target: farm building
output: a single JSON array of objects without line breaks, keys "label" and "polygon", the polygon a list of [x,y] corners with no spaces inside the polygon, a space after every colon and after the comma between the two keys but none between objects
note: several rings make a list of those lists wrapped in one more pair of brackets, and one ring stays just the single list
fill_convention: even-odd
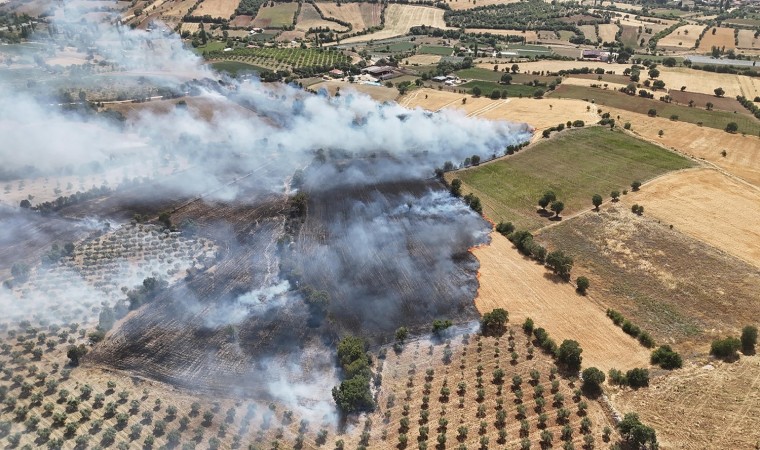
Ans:
[{"label": "farm building", "polygon": [[333,69],[328,72],[329,75],[335,78],[339,78],[344,76],[344,72],[342,70],[338,69]]},{"label": "farm building", "polygon": [[386,80],[395,77],[396,75],[393,67],[389,66],[372,66],[362,69],[362,74],[367,74],[379,80]]},{"label": "farm building", "polygon": [[597,61],[606,62],[610,60],[610,52],[598,50],[590,49],[583,50],[581,55],[581,59],[586,60],[592,60]]}]

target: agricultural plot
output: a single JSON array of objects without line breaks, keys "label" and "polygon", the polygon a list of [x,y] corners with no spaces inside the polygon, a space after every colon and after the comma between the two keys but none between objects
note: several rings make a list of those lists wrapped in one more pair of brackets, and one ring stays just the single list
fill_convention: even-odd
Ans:
[{"label": "agricultural plot", "polygon": [[738,43],[737,48],[742,49],[749,50],[747,49],[755,50],[760,49],[760,39],[755,38],[755,32],[751,30],[739,30],[738,37]]},{"label": "agricultural plot", "polygon": [[380,26],[381,22],[381,17],[383,9],[383,5],[379,2],[373,3],[362,2],[358,3],[363,21],[367,28],[372,27]]},{"label": "agricultural plot", "polygon": [[597,42],[597,36],[595,27],[592,25],[583,25],[578,27],[581,31],[586,39],[590,40],[593,44]]},{"label": "agricultural plot", "polygon": [[700,362],[663,377],[655,377],[649,389],[619,393],[612,396],[614,404],[624,410],[640,411],[641,420],[656,428],[658,439],[663,447],[693,450],[708,448],[752,448],[760,439],[760,431],[753,425],[760,412],[760,399],[757,388],[760,369],[760,358],[741,356],[740,360],[729,364],[716,361]]},{"label": "agricultural plot", "polygon": [[422,45],[418,50],[418,52],[424,54],[428,54],[442,56],[451,56],[453,52],[453,48],[440,46]]},{"label": "agricultural plot", "polygon": [[209,15],[213,18],[229,19],[235,12],[238,6],[239,2],[238,0],[203,0],[195,10],[192,15],[201,16]]},{"label": "agricultural plot", "polygon": [[334,18],[351,24],[353,32],[363,31],[369,27],[365,22],[362,13],[362,3],[354,3],[352,2],[339,4],[332,2],[320,2],[316,4],[321,12],[327,17]]},{"label": "agricultural plot", "polygon": [[495,5],[505,5],[509,4],[518,3],[520,0],[452,0],[446,4],[453,10],[462,10],[471,9],[477,7]]},{"label": "agricultural plot", "polygon": [[403,4],[389,4],[385,10],[385,25],[383,30],[370,34],[348,38],[341,41],[344,44],[384,39],[400,36],[407,34],[412,27],[423,25],[439,28],[447,28],[443,18],[444,13],[443,9],[422,6]]},{"label": "agricultural plot", "polygon": [[596,193],[608,193],[613,190],[622,190],[636,179],[644,181],[670,171],[691,166],[691,162],[680,156],[633,137],[601,127],[594,127],[586,129],[565,131],[549,141],[540,142],[528,150],[495,162],[457,172],[455,176],[461,179],[464,185],[462,190],[475,192],[483,204],[485,215],[495,221],[512,221],[518,229],[536,230],[551,223],[546,217],[541,215],[537,203],[545,191],[552,190],[565,206],[564,215],[571,216],[591,208],[590,199]]},{"label": "agricultural plot", "polygon": [[[620,116],[620,123],[631,122],[633,132],[650,141],[655,141],[660,144],[696,158],[703,159],[755,185],[760,187],[760,147],[757,136],[743,136],[739,134],[729,134],[721,130],[707,127],[703,127],[685,122],[674,122],[666,118],[654,117],[613,108],[605,108],[614,117]],[[666,130],[663,135],[659,137],[659,130]],[[721,153],[726,150],[726,157]]]},{"label": "agricultural plot", "polygon": [[670,34],[661,39],[657,43],[657,47],[659,48],[675,50],[686,50],[693,49],[696,45],[696,41],[705,27],[704,25],[684,25],[679,27]]},{"label": "agricultural plot", "polygon": [[677,116],[678,120],[713,128],[724,130],[727,124],[733,122],[738,124],[739,132],[756,135],[760,132],[760,122],[750,115],[742,114],[735,114],[723,111],[701,109],[667,103],[652,99],[648,99],[637,96],[633,96],[609,90],[562,84],[550,95],[553,97],[582,99],[613,108],[623,109],[640,114],[647,114],[650,109],[654,109],[658,116],[668,118],[672,116]]},{"label": "agricultural plot", "polygon": [[660,78],[672,89],[680,89],[681,86],[685,86],[687,91],[696,92],[710,95],[714,95],[714,89],[721,86],[725,92],[725,97],[735,98],[738,94],[750,98],[760,95],[760,79],[750,77],[742,75],[723,74],[689,69],[684,67],[664,68],[660,65],[661,71]]},{"label": "agricultural plot", "polygon": [[[622,75],[625,69],[629,69],[631,65],[611,63],[611,64],[593,61],[571,61],[545,60],[547,61],[525,62],[518,63],[520,73],[531,73],[535,72],[556,73],[562,70],[580,69],[586,67],[592,69],[601,68],[608,72]],[[494,64],[498,64],[500,62],[490,62],[486,63],[477,63],[476,67],[488,69],[492,69]]]},{"label": "agricultural plot", "polygon": [[344,95],[349,92],[354,91],[368,95],[377,101],[381,102],[390,101],[395,101],[399,95],[398,91],[395,87],[391,88],[380,86],[365,84],[361,84],[331,80],[314,84],[309,88],[318,91],[325,88],[332,96],[339,92]]},{"label": "agricultural plot", "polygon": [[404,65],[410,65],[414,66],[419,65],[435,65],[441,60],[441,56],[433,55],[413,55],[404,60]]},{"label": "agricultural plot", "polygon": [[253,27],[266,28],[281,28],[293,25],[293,19],[297,10],[298,4],[294,2],[277,4],[274,6],[262,6],[259,10],[252,24]]},{"label": "agricultural plot", "polygon": [[760,220],[760,191],[747,188],[746,184],[712,169],[700,169],[674,173],[657,179],[640,192],[627,197],[625,204],[631,204],[635,202],[646,205],[646,213],[674,226],[678,230],[699,240],[705,242],[760,268],[760,231],[756,225]]},{"label": "agricultural plot", "polygon": [[598,37],[602,38],[602,43],[607,42],[611,43],[616,41],[616,36],[619,30],[618,25],[614,24],[599,24],[599,30]]},{"label": "agricultural plot", "polygon": [[[602,431],[605,426],[612,426],[600,403],[576,393],[579,384],[560,377],[551,359],[539,350],[515,322],[504,336],[497,338],[468,334],[456,335],[445,341],[423,339],[407,343],[399,355],[389,350],[382,362],[382,385],[378,399],[379,411],[371,416],[374,429],[380,427],[385,437],[370,439],[367,448],[405,448],[400,442],[414,442],[413,447],[444,442],[447,449],[461,445],[470,448],[482,448],[486,445],[507,448],[539,448],[542,435],[550,434],[554,447],[566,441],[580,449],[588,440],[603,445]],[[504,373],[501,381],[494,380],[497,369]],[[566,434],[561,438],[563,428]]]},{"label": "agricultural plot", "polygon": [[480,88],[482,96],[489,97],[493,91],[506,92],[508,97],[531,97],[537,88],[518,84],[503,85],[492,82],[475,80],[477,81],[470,81],[459,86],[467,91],[467,92],[472,93],[474,88]]},{"label": "agricultural plot", "polygon": [[311,3],[304,3],[301,7],[300,13],[297,20],[296,29],[300,31],[307,31],[310,29],[325,28],[341,32],[347,31],[347,28],[335,22],[329,21],[322,19],[319,13]]},{"label": "agricultural plot", "polygon": [[697,51],[709,53],[713,47],[728,50],[736,48],[735,43],[734,30],[731,28],[718,27],[713,27],[708,29],[702,38]]},{"label": "agricultural plot", "polygon": [[[573,273],[586,275],[591,281],[591,294],[604,300],[605,307],[617,310],[633,323],[652,335],[656,341],[670,343],[680,353],[692,356],[708,354],[711,339],[732,334],[743,326],[756,320],[756,312],[760,305],[756,292],[760,285],[760,278],[756,267],[694,239],[656,218],[648,218],[647,202],[641,202],[645,209],[642,216],[632,213],[629,204],[638,203],[636,196],[648,188],[646,182],[639,192],[627,192],[622,203],[607,203],[599,213],[591,212],[542,230],[536,240],[549,248],[560,248],[574,258]],[[609,192],[601,191],[604,197],[609,199]]]},{"label": "agricultural plot", "polygon": [[[166,10],[166,5],[163,6],[161,15],[175,19],[180,19],[186,15],[191,7],[196,3],[196,0],[182,0],[175,3],[171,3]],[[228,19],[228,16],[224,17]]]},{"label": "agricultural plot", "polygon": [[232,61],[237,61],[265,68],[276,67],[277,69],[288,68],[332,67],[340,63],[350,62],[350,58],[342,53],[336,51],[317,49],[285,48],[247,48],[243,49],[239,49],[219,55],[221,59]]},{"label": "agricultural plot", "polygon": [[520,30],[498,29],[474,28],[467,28],[466,31],[468,33],[475,33],[490,34],[502,36],[519,36],[524,38],[527,43],[538,41],[538,32],[531,30]]}]

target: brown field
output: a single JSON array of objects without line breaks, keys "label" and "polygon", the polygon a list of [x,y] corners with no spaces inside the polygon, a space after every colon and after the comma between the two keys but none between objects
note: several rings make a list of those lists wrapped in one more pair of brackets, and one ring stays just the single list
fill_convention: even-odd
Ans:
[{"label": "brown field", "polygon": [[[702,52],[710,52],[713,46],[727,50],[736,48],[735,46],[734,31],[732,28],[713,28],[707,30],[707,31],[701,40],[698,50]],[[713,30],[715,30],[715,34],[713,36]]]},{"label": "brown field", "polygon": [[680,89],[681,86],[686,86],[687,91],[703,93],[705,94],[714,95],[714,89],[721,86],[725,91],[725,97],[735,97],[740,94],[751,99],[760,94],[760,79],[752,78],[742,75],[722,74],[689,69],[684,67],[667,68],[660,66],[660,78],[672,89]]},{"label": "brown field", "polygon": [[598,36],[602,38],[602,42],[615,42],[616,35],[619,29],[618,25],[613,23],[611,24],[599,24],[599,32]]},{"label": "brown field", "polygon": [[359,3],[360,11],[362,15],[362,19],[364,23],[367,27],[372,27],[380,25],[381,15],[383,8],[382,3],[371,3],[363,2]]},{"label": "brown field", "polygon": [[187,22],[183,22],[180,29],[182,32],[187,31],[191,32],[189,33],[194,33],[199,31],[200,29],[200,23]]},{"label": "brown field", "polygon": [[627,195],[623,203],[627,205],[637,203],[645,205],[646,213],[674,226],[678,230],[699,240],[705,242],[760,268],[760,189],[752,187],[714,169],[702,169],[676,172],[657,179],[635,195]]},{"label": "brown field", "polygon": [[[469,95],[424,88],[412,91],[399,100],[400,105],[411,108],[419,107],[434,111],[446,108],[464,109],[468,116],[475,116],[493,120],[505,120],[528,123],[539,131],[546,128],[571,120],[581,119],[588,123],[598,121],[598,116],[594,110],[590,111],[585,110],[587,103],[577,100],[544,99],[542,100],[513,98],[495,101],[484,97],[476,98]],[[540,138],[540,133],[535,133],[534,139]],[[462,104],[462,98],[467,98],[466,104]]]},{"label": "brown field", "polygon": [[595,28],[593,25],[583,25],[578,27],[582,32],[584,34],[585,38],[589,40],[593,43],[597,43],[597,36]]},{"label": "brown field", "polygon": [[280,33],[276,38],[276,42],[287,42],[305,38],[305,32],[297,30],[288,30]]},{"label": "brown field", "polygon": [[296,29],[300,31],[307,31],[311,28],[327,28],[338,31],[345,31],[348,29],[337,23],[322,19],[319,13],[310,2],[302,4],[300,13],[297,20]]},{"label": "brown field", "polygon": [[[669,343],[687,359],[708,353],[710,341],[716,337],[735,332],[743,326],[756,320],[760,302],[756,293],[760,286],[760,271],[754,266],[693,238],[655,216],[649,217],[646,202],[640,202],[645,208],[643,216],[633,215],[628,204],[637,202],[637,196],[648,189],[649,183],[642,185],[641,191],[624,195],[622,202],[605,204],[598,213],[591,211],[541,230],[535,238],[548,248],[560,248],[574,257],[573,276],[584,275],[591,280],[590,295],[608,307],[619,311],[632,322],[651,334],[658,343]],[[606,199],[610,193],[601,193]]]},{"label": "brown field", "polygon": [[713,104],[713,109],[731,112],[735,112],[744,115],[751,115],[751,113],[745,108],[733,97],[723,97],[719,98],[712,95],[698,93],[686,91],[682,91],[672,88],[669,92],[673,103],[685,105],[688,105],[690,100],[694,102],[694,107],[705,108],[708,102]]},{"label": "brown field", "polygon": [[237,15],[234,19],[230,21],[230,27],[239,27],[243,28],[251,26],[254,19],[254,17],[249,15]]},{"label": "brown field", "polygon": [[525,31],[519,30],[488,29],[469,28],[465,30],[469,33],[489,33],[494,35],[505,36],[511,35],[516,36],[523,36],[528,42],[532,42],[538,40],[538,34],[536,31],[530,30]]},{"label": "brown field", "polygon": [[394,101],[398,96],[398,90],[395,88],[389,88],[382,86],[378,86],[345,82],[339,81],[326,81],[312,85],[308,88],[315,90],[323,88],[327,89],[330,94],[335,95],[339,88],[341,92],[355,91],[363,93],[368,95],[379,102]]},{"label": "brown field", "polygon": [[403,35],[407,33],[412,26],[425,25],[440,28],[447,28],[443,19],[444,10],[437,8],[411,5],[391,4],[386,7],[385,14],[385,28],[378,32],[365,35],[352,37],[340,41],[345,44],[357,42],[365,42],[371,40],[379,40]]},{"label": "brown field", "polygon": [[364,30],[369,27],[365,24],[360,3],[343,3],[339,5],[333,2],[320,2],[316,4],[325,16],[341,20],[350,23],[352,26],[352,32],[356,32]]},{"label": "brown field", "polygon": [[703,362],[691,365],[662,377],[655,377],[648,389],[627,391],[613,396],[612,401],[621,410],[638,412],[642,420],[655,428],[662,448],[696,449],[746,449],[755,448],[760,440],[760,430],[757,426],[757,418],[760,414],[760,356],[743,357],[735,363]]},{"label": "brown field", "polygon": [[739,30],[738,39],[738,44],[737,48],[742,49],[754,49],[752,50],[760,49],[760,39],[755,38],[754,35],[755,32],[751,30]]},{"label": "brown field", "polygon": [[614,83],[614,82],[605,80],[603,75],[601,81],[596,79],[597,75],[593,77],[584,78],[572,76],[567,78],[563,80],[562,84],[569,85],[587,86],[596,85],[607,85],[607,89],[611,90],[616,89],[625,88],[627,84],[619,83]]},{"label": "brown field", "polygon": [[239,4],[239,0],[203,0],[193,14],[199,16],[209,15],[213,18],[229,19],[234,13]]},{"label": "brown field", "polygon": [[642,34],[644,34],[645,28],[651,28],[654,34],[667,28],[669,26],[664,23],[654,23],[650,20],[644,20],[641,18],[630,17],[628,18],[620,18],[621,25],[633,26],[637,28],[642,27]]},{"label": "brown field", "polygon": [[701,25],[683,25],[672,32],[672,33],[658,41],[657,47],[662,48],[685,50],[691,49],[695,47],[696,42],[705,26]]},{"label": "brown field", "polygon": [[577,340],[583,349],[584,367],[594,366],[606,371],[612,368],[627,369],[649,365],[649,351],[613,324],[605,314],[605,308],[595,299],[602,295],[594,294],[585,297],[576,293],[572,285],[556,279],[541,265],[521,255],[505,237],[495,232],[491,234],[491,243],[472,250],[480,262],[479,278],[480,286],[475,303],[480,312],[484,313],[500,307],[509,311],[511,322],[522,323],[526,317],[531,317],[538,327],[543,327],[558,344],[565,339]]},{"label": "brown field", "polygon": [[162,16],[165,16],[175,18],[181,18],[187,14],[187,11],[197,2],[194,0],[180,0],[180,1],[168,3],[163,5],[163,9]]},{"label": "brown field", "polygon": [[[760,139],[755,136],[743,136],[739,134],[730,134],[720,130],[679,121],[674,122],[666,118],[653,117],[617,109],[604,107],[604,111],[610,111],[613,117],[620,116],[619,123],[631,122],[634,133],[646,139],[688,155],[705,160],[755,185],[760,187]],[[663,136],[659,137],[657,132],[662,129],[666,131]],[[728,155],[724,158],[720,152],[725,149]]]},{"label": "brown field", "polygon": [[469,9],[477,7],[501,4],[507,4],[516,3],[520,0],[452,0],[446,4],[453,10],[462,10]]}]

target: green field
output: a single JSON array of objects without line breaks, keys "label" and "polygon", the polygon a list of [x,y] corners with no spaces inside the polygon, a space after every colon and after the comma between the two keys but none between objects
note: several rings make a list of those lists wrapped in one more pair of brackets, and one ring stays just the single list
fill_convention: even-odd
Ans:
[{"label": "green field", "polygon": [[449,174],[450,178],[459,178],[464,182],[462,193],[473,192],[482,200],[485,214],[494,221],[511,221],[520,229],[536,230],[552,222],[537,213],[537,202],[546,190],[552,190],[565,205],[564,215],[571,215],[592,207],[591,198],[597,192],[607,200],[612,190],[630,189],[631,182],[635,180],[645,181],[668,171],[693,166],[692,162],[682,157],[619,131],[612,131],[603,127],[592,127],[583,129],[565,131],[549,141],[541,142],[510,157],[491,163]]},{"label": "green field", "polygon": [[700,108],[676,105],[653,99],[648,99],[637,96],[630,96],[619,92],[594,88],[579,86],[562,85],[552,94],[552,97],[592,100],[597,104],[612,107],[643,114],[647,114],[650,109],[655,109],[658,116],[668,118],[674,115],[678,115],[678,120],[705,126],[723,130],[729,122],[736,122],[739,128],[739,132],[754,135],[760,134],[760,121],[751,116],[743,114],[734,114],[730,112],[713,110],[709,111]]},{"label": "green field", "polygon": [[228,73],[233,76],[235,76],[241,73],[261,72],[267,69],[253,65],[237,61],[220,61],[218,62],[210,63],[213,69],[219,72],[224,72]]},{"label": "green field", "polygon": [[519,84],[513,84],[505,85],[492,82],[482,81],[472,81],[462,84],[461,87],[467,89],[468,93],[476,86],[480,87],[482,96],[489,96],[493,90],[499,90],[500,92],[507,91],[509,97],[530,97],[538,89],[546,90],[544,87],[540,88]]},{"label": "green field", "polygon": [[428,54],[444,56],[451,56],[453,52],[453,48],[449,47],[437,46],[429,46],[425,45],[420,47],[419,53],[424,54]]},{"label": "green field", "polygon": [[403,41],[401,42],[395,42],[384,45],[376,45],[369,48],[370,51],[377,52],[386,52],[390,53],[407,52],[413,50],[415,47],[415,43],[407,41]]},{"label": "green field", "polygon": [[487,81],[496,82],[500,81],[503,72],[490,70],[481,68],[470,68],[466,69],[460,70],[455,73],[461,78],[466,79],[471,79]]},{"label": "green field", "polygon": [[263,28],[282,28],[293,25],[293,20],[298,4],[296,3],[283,3],[270,7],[263,7],[258,10],[258,14],[256,16],[256,23],[260,24]]},{"label": "green field", "polygon": [[198,54],[203,55],[212,52],[219,51],[223,50],[226,46],[226,42],[216,41],[208,41],[206,45],[193,48],[193,51]]}]

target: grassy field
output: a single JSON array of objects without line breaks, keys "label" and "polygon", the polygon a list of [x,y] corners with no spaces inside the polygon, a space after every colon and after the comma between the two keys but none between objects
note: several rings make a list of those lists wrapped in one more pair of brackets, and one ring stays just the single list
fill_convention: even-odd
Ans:
[{"label": "grassy field", "polygon": [[445,56],[451,56],[453,52],[453,49],[449,47],[437,46],[420,46],[419,53],[436,55]]},{"label": "grassy field", "polygon": [[498,71],[494,71],[486,69],[480,68],[469,68],[455,72],[459,77],[465,79],[472,79],[495,82],[499,82],[503,73]]},{"label": "grassy field", "polygon": [[591,208],[591,197],[597,192],[607,199],[612,190],[624,190],[635,180],[645,181],[668,171],[693,166],[689,160],[621,132],[611,132],[606,128],[594,127],[575,131],[566,131],[550,141],[542,142],[533,147],[514,156],[492,163],[450,174],[451,178],[459,178],[464,182],[463,193],[472,192],[479,196],[484,205],[484,213],[494,221],[512,221],[518,228],[534,230],[549,224],[549,220],[537,213],[537,201],[545,191],[552,190],[565,205],[564,215],[570,215]]},{"label": "grassy field", "polygon": [[201,55],[205,54],[210,52],[223,50],[227,45],[223,42],[217,41],[209,41],[205,46],[193,47],[193,51]]},{"label": "grassy field", "polygon": [[264,28],[282,28],[293,24],[293,18],[297,8],[297,3],[284,3],[273,6],[260,8],[256,17],[253,22],[253,26]]},{"label": "grassy field", "polygon": [[708,111],[704,109],[675,105],[652,99],[647,99],[636,96],[631,96],[618,92],[587,87],[566,85],[562,85],[551,95],[555,97],[592,100],[597,104],[603,105],[643,114],[647,114],[650,109],[655,109],[658,116],[668,118],[674,115],[678,115],[678,120],[697,124],[701,122],[703,126],[724,130],[728,123],[733,122],[737,123],[739,132],[754,135],[760,134],[760,122],[752,117],[742,114],[735,114],[723,111]]},{"label": "grassy field", "polygon": [[258,72],[265,70],[264,68],[242,62],[236,61],[221,61],[210,64],[216,71],[229,73],[234,76],[238,75],[239,73]]},{"label": "grassy field", "polygon": [[507,91],[509,97],[520,97],[518,96],[528,97],[533,95],[537,88],[530,86],[517,84],[503,85],[497,83],[477,80],[478,81],[472,81],[462,84],[461,87],[467,89],[469,93],[476,86],[481,89],[481,95],[488,96],[495,90],[499,90],[500,92]]}]

